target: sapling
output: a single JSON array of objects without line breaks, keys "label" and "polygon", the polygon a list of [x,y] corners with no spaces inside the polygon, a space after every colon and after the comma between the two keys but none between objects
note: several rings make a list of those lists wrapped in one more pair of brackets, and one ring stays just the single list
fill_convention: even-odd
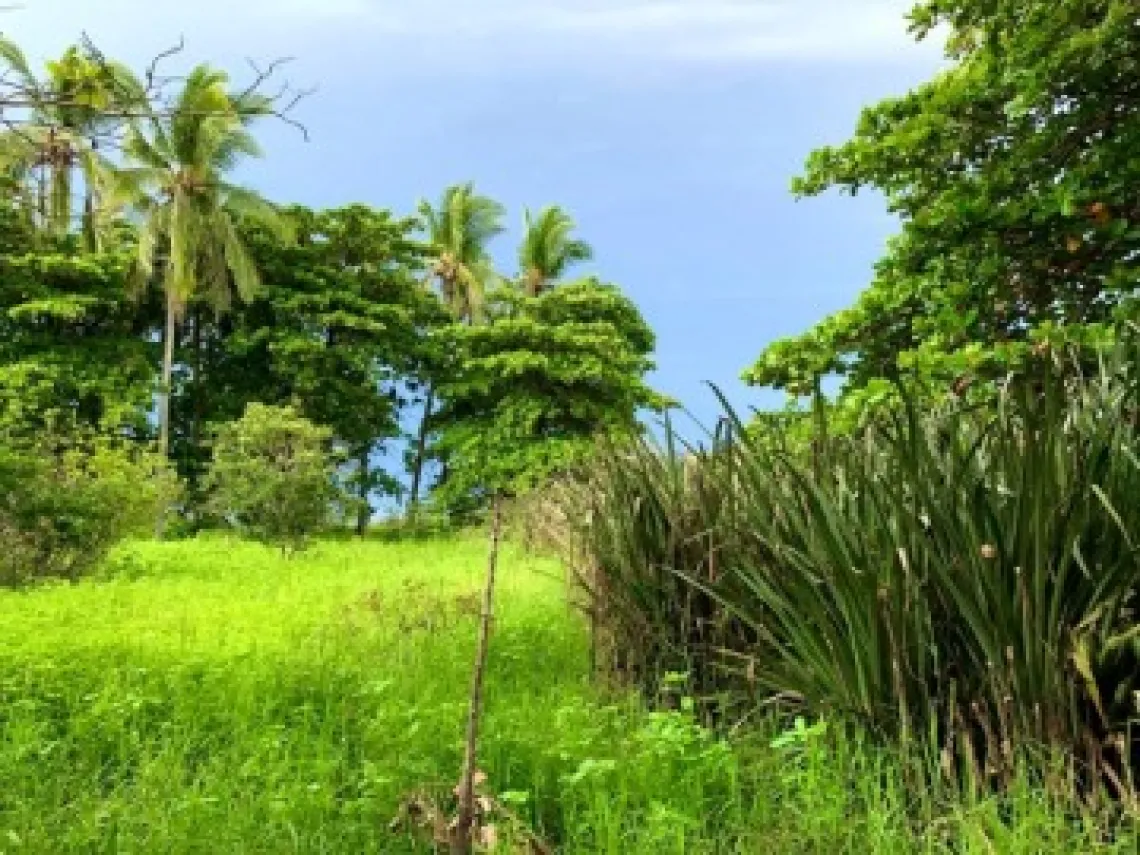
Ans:
[{"label": "sapling", "polygon": [[451,829],[450,852],[454,855],[468,855],[472,849],[472,833],[475,817],[475,787],[477,774],[476,762],[480,716],[482,710],[483,688],[492,622],[493,599],[502,522],[501,499],[497,494],[492,503],[490,546],[481,611],[478,645],[474,665],[470,692],[463,765],[459,784],[457,788],[458,806],[456,818]]}]

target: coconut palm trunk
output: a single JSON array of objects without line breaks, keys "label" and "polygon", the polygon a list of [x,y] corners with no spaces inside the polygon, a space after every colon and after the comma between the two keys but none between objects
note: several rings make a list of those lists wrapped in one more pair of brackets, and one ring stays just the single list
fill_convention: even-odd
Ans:
[{"label": "coconut palm trunk", "polygon": [[39,171],[38,179],[36,183],[37,199],[37,210],[40,228],[46,231],[48,220],[49,177],[47,165],[42,165]]},{"label": "coconut palm trunk", "polygon": [[90,191],[87,191],[84,200],[84,208],[82,228],[83,228],[84,244],[87,249],[92,252],[97,251],[98,245],[95,223],[95,214],[94,199]]},{"label": "coconut palm trunk", "polygon": [[[174,341],[177,331],[176,308],[173,294],[168,293],[166,304],[166,321],[164,335],[164,348],[162,372],[158,411],[159,447],[160,457],[164,460],[169,458]],[[155,535],[159,540],[164,536],[167,507],[161,504],[157,510],[155,526]]]},{"label": "coconut palm trunk", "polygon": [[176,312],[173,295],[168,293],[166,304],[166,320],[164,336],[164,349],[158,417],[159,421],[159,447],[161,455],[165,458],[169,455],[170,435],[170,412],[171,408],[174,341],[177,330]]},{"label": "coconut palm trunk", "polygon": [[86,249],[91,252],[97,251],[100,245],[97,222],[97,194],[94,186],[98,179],[97,172],[99,168],[98,157],[99,145],[93,140],[90,144],[90,156],[81,158],[81,163],[83,167],[84,190],[83,201],[82,232]]}]

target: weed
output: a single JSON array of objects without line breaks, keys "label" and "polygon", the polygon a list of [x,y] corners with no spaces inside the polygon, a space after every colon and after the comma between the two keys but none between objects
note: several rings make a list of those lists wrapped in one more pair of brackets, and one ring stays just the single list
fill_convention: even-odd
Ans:
[{"label": "weed", "polygon": [[[287,561],[274,549],[226,538],[204,537],[179,543],[127,545],[109,566],[124,569],[125,576],[0,596],[0,853],[426,852],[431,848],[415,831],[387,827],[417,789],[448,809],[463,750],[462,736],[476,635],[473,615],[437,621],[430,631],[399,626],[445,606],[460,615],[459,599],[477,589],[487,550],[481,538],[322,543]],[[918,823],[896,759],[837,727],[797,741],[794,758],[767,743],[786,726],[759,722],[730,741],[705,729],[679,699],[675,709],[650,712],[629,693],[604,693],[589,684],[589,638],[580,618],[568,608],[555,564],[505,548],[495,629],[490,649],[480,759],[502,853],[531,833],[560,852],[619,855],[781,852],[1135,852],[1136,835],[1121,827],[1110,841],[1102,816],[1077,815],[1028,778],[1002,800],[931,794],[928,820]],[[678,674],[669,688],[683,700],[689,685]]]}]

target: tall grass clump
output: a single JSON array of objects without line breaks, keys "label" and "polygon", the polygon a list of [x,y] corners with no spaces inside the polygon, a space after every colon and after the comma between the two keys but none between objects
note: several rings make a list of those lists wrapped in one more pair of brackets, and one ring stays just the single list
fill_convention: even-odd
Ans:
[{"label": "tall grass clump", "polygon": [[693,694],[707,713],[714,707],[708,702],[731,684],[731,670],[718,654],[727,648],[748,649],[758,640],[748,623],[722,605],[707,585],[717,581],[731,492],[721,486],[733,480],[724,453],[692,453],[677,443],[670,426],[662,448],[648,439],[608,450],[597,458],[585,479],[564,481],[526,500],[527,538],[566,557],[591,620],[595,671],[633,683],[646,692],[660,696],[662,685]]},{"label": "tall grass clump", "polygon": [[990,786],[1008,783],[1022,754],[1040,747],[1063,751],[1071,758],[1066,785],[1106,784],[1121,798],[1132,799],[1136,744],[1131,734],[1140,661],[1136,612],[1140,534],[1137,345],[1132,339],[1084,375],[1058,362],[1033,377],[1012,378],[986,407],[953,402],[931,410],[912,402],[850,435],[828,438],[823,418],[811,450],[793,451],[743,430],[706,448],[683,447],[670,430],[663,448],[649,440],[604,452],[591,472],[557,490],[553,499],[602,632],[647,685],[666,671],[683,670],[708,700],[729,690],[753,703],[773,699],[860,724],[882,737],[918,749],[951,777]]}]

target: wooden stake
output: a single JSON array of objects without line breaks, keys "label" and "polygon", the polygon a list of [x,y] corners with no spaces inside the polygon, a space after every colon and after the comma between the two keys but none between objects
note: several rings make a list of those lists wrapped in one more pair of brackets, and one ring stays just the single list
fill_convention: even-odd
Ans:
[{"label": "wooden stake", "polygon": [[453,855],[468,855],[472,850],[472,828],[475,816],[475,800],[474,783],[479,723],[482,707],[484,679],[492,620],[493,597],[501,532],[501,500],[497,495],[493,498],[490,548],[482,607],[479,639],[472,680],[467,724],[464,761],[458,790],[459,800],[457,816],[452,832],[450,850]]}]

